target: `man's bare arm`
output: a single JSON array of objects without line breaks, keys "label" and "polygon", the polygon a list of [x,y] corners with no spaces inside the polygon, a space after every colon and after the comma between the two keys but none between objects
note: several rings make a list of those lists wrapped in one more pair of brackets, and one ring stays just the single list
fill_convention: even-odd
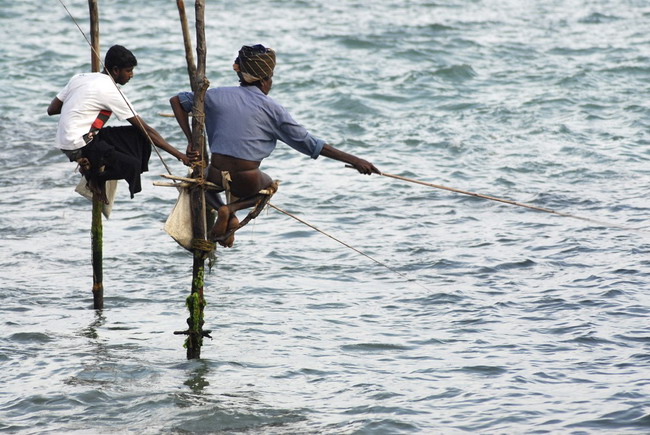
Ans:
[{"label": "man's bare arm", "polygon": [[320,155],[352,165],[356,169],[361,173],[369,175],[373,173],[381,174],[381,172],[371,163],[365,160],[337,149],[334,147],[326,144],[321,151]]},{"label": "man's bare arm", "polygon": [[148,135],[151,139],[154,145],[162,149],[183,162],[185,165],[190,166],[190,160],[188,156],[181,152],[164,140],[160,134],[153,128],[148,125],[143,119],[138,116],[133,117],[126,120],[140,130],[143,135]]},{"label": "man's bare arm", "polygon": [[63,104],[63,102],[56,97],[51,101],[51,102],[49,106],[48,107],[47,112],[49,116],[60,114]]},{"label": "man's bare arm", "polygon": [[188,141],[188,153],[192,147],[192,133],[189,121],[189,114],[183,109],[178,96],[174,96],[169,100],[175,117],[181,129],[185,135]]}]

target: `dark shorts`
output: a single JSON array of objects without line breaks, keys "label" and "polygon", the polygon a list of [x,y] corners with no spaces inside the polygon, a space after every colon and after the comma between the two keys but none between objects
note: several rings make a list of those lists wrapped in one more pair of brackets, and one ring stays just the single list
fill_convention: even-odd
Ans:
[{"label": "dark shorts", "polygon": [[[91,142],[82,148],[70,151],[62,150],[72,162],[82,157],[89,159],[91,168],[87,178],[94,178],[100,183],[110,180],[116,180],[123,179],[127,181],[131,197],[142,190],[140,174],[148,170],[148,163],[151,153],[151,146],[147,138],[139,132],[137,128],[132,126],[123,126],[119,127],[105,127],[98,131]],[[99,170],[104,167],[103,171]]]}]

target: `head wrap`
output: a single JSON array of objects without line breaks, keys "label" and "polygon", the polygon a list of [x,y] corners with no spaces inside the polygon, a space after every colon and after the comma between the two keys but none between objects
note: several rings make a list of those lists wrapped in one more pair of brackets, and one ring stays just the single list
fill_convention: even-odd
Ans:
[{"label": "head wrap", "polygon": [[241,80],[247,83],[252,83],[271,76],[276,64],[276,58],[274,49],[264,47],[263,45],[258,44],[253,46],[242,46],[234,63],[233,68],[238,74]]}]

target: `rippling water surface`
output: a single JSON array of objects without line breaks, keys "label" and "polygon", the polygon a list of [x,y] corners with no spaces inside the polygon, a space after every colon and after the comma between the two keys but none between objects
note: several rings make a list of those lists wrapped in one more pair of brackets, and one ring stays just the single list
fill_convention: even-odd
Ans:
[{"label": "rippling water surface", "polygon": [[[640,0],[483,0],[207,2],[208,72],[212,86],[236,84],[231,64],[241,44],[262,43],[278,50],[278,61],[272,94],[316,135],[349,152],[368,158],[385,172],[521,202],[610,223],[605,225],[534,211],[377,176],[363,177],[328,159],[309,160],[283,144],[262,166],[283,184],[272,202],[388,266],[384,267],[272,209],[241,231],[234,249],[217,251],[218,262],[206,280],[206,324],[215,339],[206,341],[200,361],[186,361],[181,338],[171,333],[184,327],[192,258],[161,230],[176,198],[173,190],[152,186],[164,169],[155,156],[134,201],[121,184],[111,218],[104,223],[104,311],[91,310],[90,204],[72,191],[79,176],[53,144],[57,119],[44,114],[49,102],[72,74],[89,70],[89,47],[58,1],[0,1],[0,84],[4,92],[0,105],[0,431],[12,433],[469,433],[650,433],[650,299],[649,174],[650,150],[650,4]],[[100,3],[102,51],[116,42],[131,48],[139,59],[135,77],[124,89],[142,116],[174,144],[183,148],[183,137],[173,119],[158,116],[169,111],[168,97],[189,88],[175,2],[114,0]],[[85,32],[89,10],[84,0],[65,2]],[[176,174],[185,173],[179,162],[168,161]]]}]

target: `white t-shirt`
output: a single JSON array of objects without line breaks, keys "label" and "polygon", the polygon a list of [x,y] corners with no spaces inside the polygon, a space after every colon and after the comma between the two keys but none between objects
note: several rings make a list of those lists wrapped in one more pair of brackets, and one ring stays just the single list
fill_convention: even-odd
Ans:
[{"label": "white t-shirt", "polygon": [[119,91],[109,75],[101,73],[84,73],[73,76],[68,83],[56,97],[63,102],[60,119],[58,125],[56,139],[56,146],[61,149],[72,150],[86,146],[82,136],[89,132],[91,126],[101,110],[109,110],[120,120],[125,120],[137,115],[130,103]]}]

